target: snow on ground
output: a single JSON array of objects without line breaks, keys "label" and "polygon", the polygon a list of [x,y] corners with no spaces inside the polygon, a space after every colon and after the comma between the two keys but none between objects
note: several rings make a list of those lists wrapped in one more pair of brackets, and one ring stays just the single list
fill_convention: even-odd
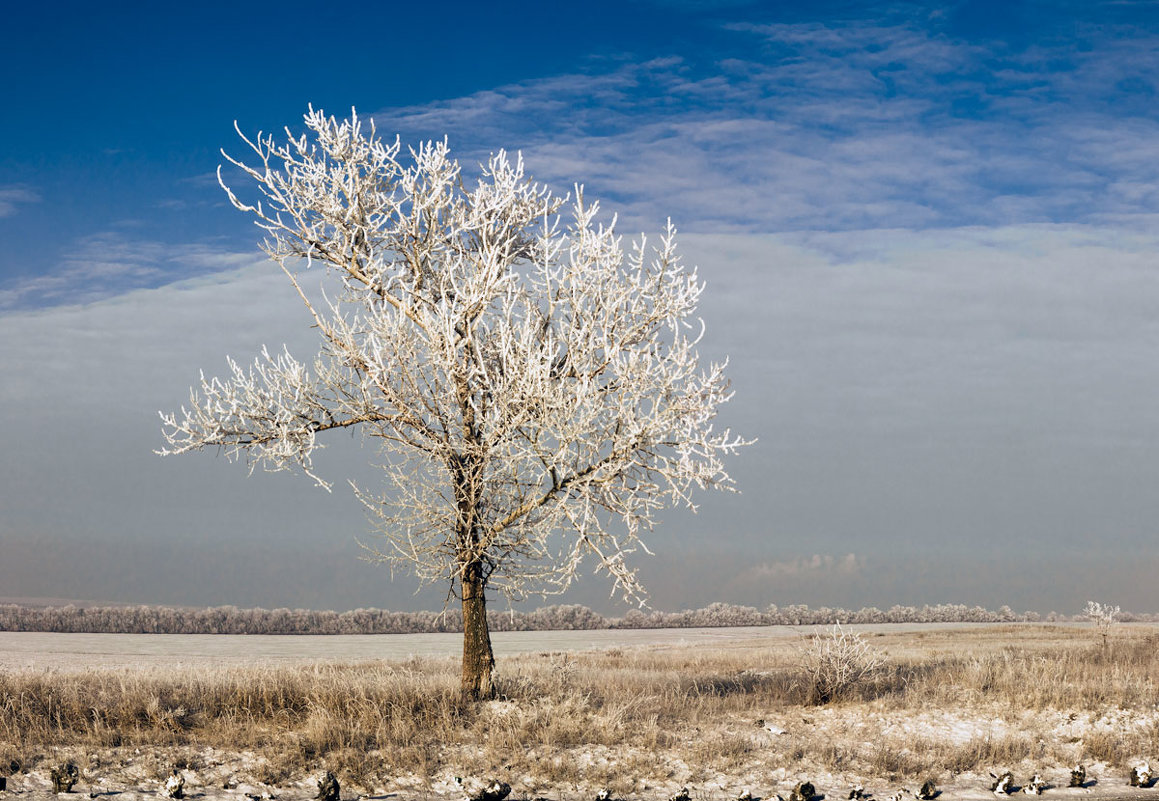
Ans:
[{"label": "snow on ground", "polygon": [[[881,702],[815,708],[771,709],[752,716],[709,722],[672,733],[673,743],[661,744],[663,769],[640,775],[635,766],[655,763],[657,751],[645,752],[645,746],[535,746],[516,760],[528,769],[500,769],[495,777],[512,784],[511,801],[541,797],[558,801],[593,801],[601,785],[592,777],[617,775],[616,794],[631,801],[664,801],[686,785],[694,801],[732,801],[746,788],[757,798],[787,797],[796,782],[811,780],[826,801],[844,801],[852,785],[863,784],[872,801],[887,801],[902,785],[864,768],[865,756],[886,748],[904,755],[908,750],[939,754],[1014,737],[1030,738],[1032,755],[1016,764],[994,765],[991,770],[1012,770],[1019,786],[1040,770],[1050,786],[1045,793],[1045,801],[1130,801],[1159,798],[1159,788],[1128,788],[1124,769],[1097,762],[1086,763],[1092,783],[1083,789],[1066,787],[1070,765],[1058,762],[1059,753],[1080,758],[1094,737],[1159,729],[1159,708],[1127,709],[1118,708],[1017,710],[972,697],[946,708],[898,709]],[[249,797],[305,801],[317,795],[316,774],[296,775],[272,788],[259,782],[270,770],[255,753],[197,749],[154,749],[122,748],[94,754],[46,754],[33,771],[11,775],[0,800],[45,801],[52,796],[49,767],[67,758],[77,761],[83,775],[73,797],[91,796],[112,801],[155,801],[164,797],[164,779],[177,762],[184,766],[186,796],[203,801],[249,801]],[[400,801],[462,801],[470,787],[493,776],[462,776],[455,763],[479,763],[472,745],[448,748],[434,777],[421,774],[419,766],[359,785],[342,777],[342,801],[391,798]],[[954,774],[947,769],[941,797],[945,801],[993,801],[986,772]],[[748,743],[730,770],[711,771],[694,759],[698,747],[726,741]],[[26,649],[9,655],[22,669],[63,669],[55,661],[44,665],[45,644],[56,641],[30,635],[22,639],[5,635],[17,646],[27,640]],[[495,721],[517,721],[525,711],[513,701],[492,701],[486,711]],[[124,658],[127,664],[162,662],[163,656],[133,652]],[[300,640],[288,645],[257,643],[277,651],[264,659],[293,659],[278,649],[302,646]],[[700,647],[719,646],[724,635],[709,631]],[[555,781],[564,761],[577,781]],[[142,641],[146,646],[171,648],[174,641],[157,638]],[[59,661],[78,656],[61,648]],[[1054,764],[1036,757],[1037,753],[1054,755]],[[678,632],[683,639],[701,636],[699,632]],[[1137,754],[1131,759],[1139,761],[1159,754]],[[0,668],[6,664],[0,647]]]},{"label": "snow on ground", "polygon": [[[851,774],[798,752],[798,759],[772,762],[761,750],[831,735],[836,748],[871,749],[883,743],[942,746],[961,746],[1015,732],[1039,732],[1072,744],[1080,754],[1084,738],[1109,730],[1159,725],[1159,710],[1139,711],[1116,709],[1082,713],[1052,710],[1006,715],[999,709],[904,711],[864,705],[800,710],[768,717],[760,727],[755,721],[735,720],[718,729],[694,729],[686,733],[689,743],[727,736],[749,737],[756,748],[753,755],[730,772],[707,771],[679,755],[683,749],[674,747],[665,775],[623,776],[618,795],[634,800],[663,801],[686,785],[695,801],[731,801],[746,789],[759,799],[774,801],[778,794],[786,798],[796,782],[812,781],[825,801],[843,801],[854,784],[863,784],[870,801],[886,801],[900,789],[918,789],[879,777]],[[209,748],[198,750],[122,748],[89,755],[73,797],[88,796],[116,801],[154,801],[165,798],[164,778],[173,763],[190,765],[183,770],[186,797],[203,801],[253,801],[259,799],[307,800],[318,794],[317,774],[302,776],[270,786],[255,779],[264,774],[263,758],[249,752],[227,752]],[[1086,765],[1091,782],[1084,788],[1067,788],[1070,765],[1039,765],[1028,759],[1020,764],[994,767],[1014,771],[1016,785],[1022,786],[1040,770],[1048,783],[1044,798],[1062,801],[1130,801],[1159,798],[1159,788],[1129,788],[1123,771],[1098,762]],[[369,786],[345,785],[342,800],[391,798],[400,801],[462,801],[492,776],[456,776],[454,753],[448,755],[447,767],[432,778],[404,772]],[[571,760],[570,766],[579,776],[628,773],[641,755],[639,748],[588,746],[531,752],[529,763],[542,765],[548,774],[552,761]],[[523,774],[511,770],[496,776],[512,785],[512,800],[542,798],[566,801],[593,801],[600,786],[583,782],[554,784],[534,769]],[[10,776],[1,800],[44,801],[54,797],[48,772],[54,762],[51,756],[29,773]],[[989,777],[982,773],[963,773],[939,785],[943,801],[990,801]],[[518,713],[510,701],[491,702],[490,715],[506,716]]]}]

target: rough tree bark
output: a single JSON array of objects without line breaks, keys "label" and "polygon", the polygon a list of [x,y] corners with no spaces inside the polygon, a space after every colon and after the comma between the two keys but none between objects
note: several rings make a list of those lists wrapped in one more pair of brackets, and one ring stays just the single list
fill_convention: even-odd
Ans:
[{"label": "rough tree bark", "polygon": [[[458,557],[463,569],[459,577],[464,634],[461,683],[461,694],[468,700],[488,699],[493,696],[492,677],[494,660],[486,611],[486,586],[489,573],[482,557],[483,551],[478,523],[480,506],[480,488],[483,484],[481,459],[474,455],[461,455],[451,460],[450,469],[456,497],[459,552]],[[466,391],[466,382],[460,382],[460,399],[465,437],[474,449],[478,447],[474,408]]]},{"label": "rough tree bark", "polygon": [[476,560],[465,566],[461,583],[461,590],[464,634],[463,647],[461,690],[464,696],[471,700],[489,699],[493,694],[492,675],[494,660],[486,612],[485,581],[482,564]]}]

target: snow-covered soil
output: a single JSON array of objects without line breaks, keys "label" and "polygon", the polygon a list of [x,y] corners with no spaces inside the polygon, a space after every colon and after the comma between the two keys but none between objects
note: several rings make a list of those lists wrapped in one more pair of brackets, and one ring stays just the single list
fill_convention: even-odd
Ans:
[{"label": "snow-covered soil", "polygon": [[[81,771],[72,796],[124,801],[166,799],[165,782],[175,768],[184,779],[184,796],[205,801],[243,801],[266,798],[303,801],[317,796],[319,768],[332,767],[342,783],[341,800],[392,799],[399,801],[464,801],[493,779],[511,784],[510,801],[539,798],[560,801],[596,801],[599,790],[608,787],[614,800],[666,801],[686,787],[690,801],[733,801],[747,791],[755,799],[789,798],[794,786],[806,780],[816,786],[820,801],[845,801],[854,785],[862,785],[869,801],[914,801],[920,779],[899,782],[891,776],[913,774],[895,763],[913,755],[917,764],[938,766],[931,770],[943,801],[992,801],[990,772],[1012,771],[1016,788],[1024,787],[1037,772],[1046,781],[1046,801],[1159,799],[1159,787],[1129,788],[1122,758],[1114,766],[1084,757],[1109,738],[1159,745],[1159,707],[1127,708],[1024,709],[960,692],[942,708],[899,708],[883,701],[736,712],[695,721],[652,742],[608,744],[583,741],[536,743],[499,761],[484,755],[484,744],[446,746],[425,765],[408,765],[389,754],[364,754],[366,765],[392,765],[389,769],[350,770],[328,763],[330,756],[305,760],[289,769],[269,764],[270,747],[262,753],[220,750],[201,746],[125,747],[89,752],[73,749],[26,755],[34,768],[10,773],[0,800],[41,801],[54,796],[49,771],[55,765],[71,760]],[[758,633],[720,630],[636,634],[629,646],[653,648],[647,637],[667,639],[664,645],[681,649],[731,646],[742,636],[784,641],[788,634],[765,629]],[[143,642],[150,648],[166,648],[166,654],[120,654],[110,638],[91,641],[92,653],[80,652],[80,662],[107,668],[118,661],[155,667],[175,658],[182,664],[198,659],[188,654],[173,657],[173,640],[158,636]],[[0,669],[69,671],[78,649],[35,650],[36,637],[5,637],[24,648],[0,659]],[[483,710],[483,731],[516,730],[521,716],[532,714],[514,701],[493,701]],[[1084,787],[1068,788],[1071,765],[1084,759],[1088,778]],[[985,770],[956,771],[954,756],[964,752],[996,755],[964,760]],[[1127,754],[1127,765],[1159,760],[1159,753]],[[242,644],[284,649],[292,644],[251,639]],[[282,652],[267,657],[282,665]],[[305,638],[289,638],[302,648]],[[485,771],[465,765],[491,765]],[[533,649],[531,638],[519,648]],[[1019,749],[1003,745],[1017,739]],[[200,658],[215,661],[226,654]],[[11,772],[0,763],[0,775]]]},{"label": "snow-covered soil", "polygon": [[[1159,726],[1159,711],[1109,710],[1099,714],[1050,711],[1016,716],[952,710],[929,710],[918,714],[869,706],[810,709],[804,714],[770,714],[762,726],[739,720],[689,731],[687,744],[670,746],[662,771],[633,776],[633,767],[650,761],[639,747],[588,745],[524,754],[525,770],[497,769],[492,776],[462,776],[455,766],[456,753],[447,752],[447,767],[432,778],[403,770],[362,783],[343,783],[341,799],[396,799],[400,801],[463,801],[478,793],[486,782],[496,778],[512,785],[509,801],[538,798],[565,801],[594,801],[603,784],[580,780],[559,786],[546,777],[565,759],[578,775],[618,775],[611,797],[642,801],[666,801],[685,787],[692,801],[733,801],[747,791],[755,799],[789,798],[793,787],[805,780],[815,785],[819,801],[845,801],[854,785],[862,785],[868,801],[915,801],[917,785],[823,764],[807,755],[817,748],[803,746],[795,758],[783,759],[785,745],[829,736],[834,749],[865,754],[884,743],[913,743],[916,748],[944,748],[997,739],[1012,731],[1033,732],[1073,744],[1076,753],[1081,753],[1085,739],[1100,732]],[[121,801],[150,801],[167,798],[164,778],[179,764],[186,797],[208,801],[252,801],[257,798],[305,801],[318,795],[318,771],[265,785],[258,779],[270,773],[265,758],[250,752],[170,747],[111,749],[81,757],[72,752],[82,774],[71,795]],[[1028,797],[1020,791],[1036,772],[1048,783],[1043,795],[1048,799],[1094,801],[1159,799],[1159,787],[1129,787],[1126,772],[1099,762],[1087,762],[1087,783],[1081,788],[1068,787],[1070,764],[1041,764],[1031,759],[994,769],[1013,771],[1017,797]],[[755,749],[730,771],[707,771],[690,759],[695,741],[726,737],[750,739]],[[37,801],[54,797],[49,771],[54,758],[48,756],[36,769],[10,776],[0,799]],[[998,797],[989,790],[992,780],[988,774],[967,772],[939,780],[937,797],[949,801],[989,801]],[[492,702],[489,713],[499,717],[516,714],[510,702]],[[1133,763],[1144,763],[1148,755],[1140,755]]]}]

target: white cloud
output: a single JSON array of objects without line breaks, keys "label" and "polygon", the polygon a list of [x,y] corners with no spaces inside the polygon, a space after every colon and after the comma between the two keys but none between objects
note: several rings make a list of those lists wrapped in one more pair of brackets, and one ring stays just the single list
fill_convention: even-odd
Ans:
[{"label": "white cloud", "polygon": [[17,213],[20,205],[40,202],[41,198],[39,194],[31,188],[24,185],[9,185],[0,187],[0,218],[11,216]]},{"label": "white cloud", "polygon": [[119,295],[139,288],[159,285],[180,278],[232,269],[260,258],[257,254],[231,252],[203,244],[190,243],[179,244],[129,238],[119,233],[105,232],[86,237],[73,244],[54,270],[12,281],[0,287],[0,310],[59,304],[82,304]]},{"label": "white cloud", "polygon": [[852,553],[839,557],[815,554],[810,557],[803,557],[787,560],[763,562],[743,572],[737,580],[744,581],[756,581],[768,579],[793,578],[812,578],[837,575],[851,577],[860,574],[864,567],[865,559]]},{"label": "white cloud", "polygon": [[450,136],[452,147],[468,165],[498,146],[523,150],[530,172],[566,191],[577,180],[619,212],[627,230],[651,228],[670,215],[687,231],[851,230],[881,227],[956,227],[964,224],[1003,225],[1022,222],[1085,222],[1107,215],[1151,214],[1159,201],[1159,121],[1143,87],[1130,89],[1159,68],[1157,37],[1144,33],[1091,33],[1083,51],[1063,42],[1018,53],[1002,47],[953,40],[931,28],[902,24],[806,24],[731,26],[738,45],[735,52],[634,63],[592,63],[588,71],[515,84],[434,105],[381,111],[375,115],[381,129],[410,138]]},{"label": "white cloud", "polygon": [[[737,556],[723,583],[753,564],[784,578],[828,575],[827,588],[883,552],[952,560],[984,552],[1018,565],[1050,552],[1057,569],[1081,578],[1092,541],[1121,552],[1148,547],[1159,512],[1159,417],[1153,355],[1159,347],[1159,276],[1154,221],[1139,220],[1133,226],[1035,225],[926,231],[889,230],[781,235],[687,235],[682,248],[706,281],[704,354],[712,359],[728,354],[735,394],[720,422],[760,441],[729,464],[743,494],[704,494],[697,517],[673,513],[649,542],[660,555],[704,564],[722,546]],[[224,466],[209,456],[161,460],[150,452],[161,444],[156,409],[179,406],[200,369],[220,374],[227,353],[242,361],[288,340],[293,353],[308,361],[317,344],[299,302],[279,271],[256,254],[238,269],[79,305],[0,313],[0,375],[0,408],[8,437],[0,499],[9,531],[27,537],[92,536],[116,530],[147,538],[178,528],[191,539],[283,537],[298,542],[316,541],[318,528],[348,539],[367,529],[362,514],[340,493],[324,497],[293,476],[245,478],[244,466]],[[373,463],[376,453],[338,439],[325,455],[330,478]],[[151,244],[122,239],[117,258],[157,259]],[[1083,593],[1083,584],[1059,579],[1046,607],[1066,608],[1065,593]],[[736,582],[737,599],[760,604],[761,584]],[[214,266],[235,255],[189,249],[187,256]],[[916,602],[949,601],[933,583]],[[718,582],[695,597],[721,601]]]}]

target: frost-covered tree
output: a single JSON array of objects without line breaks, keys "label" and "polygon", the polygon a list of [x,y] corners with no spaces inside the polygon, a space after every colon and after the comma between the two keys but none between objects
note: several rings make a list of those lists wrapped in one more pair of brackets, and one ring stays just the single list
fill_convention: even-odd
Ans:
[{"label": "frost-covered tree", "polygon": [[1093,601],[1088,601],[1082,615],[1094,623],[1098,632],[1102,636],[1105,647],[1112,628],[1121,617],[1121,607]]},{"label": "frost-covered tree", "polygon": [[[355,428],[382,445],[384,488],[353,487],[379,524],[382,537],[373,557],[413,572],[423,583],[442,582],[461,599],[464,629],[462,688],[472,698],[490,695],[493,658],[485,610],[487,589],[514,597],[563,591],[589,557],[629,599],[643,599],[643,589],[629,558],[642,549],[658,509],[669,503],[692,505],[692,489],[732,486],[721,458],[745,443],[712,425],[719,406],[731,396],[721,363],[701,366],[696,347],[703,330],[695,313],[703,285],[678,256],[672,225],[652,248],[642,238],[626,251],[612,226],[597,223],[598,204],[586,202],[579,187],[570,201],[525,178],[522,161],[499,152],[468,182],[444,142],[427,142],[405,152],[353,116],[342,122],[312,109],[305,118],[308,135],[240,137],[252,151],[248,161],[224,156],[254,180],[262,197],[250,204],[221,182],[232,203],[267,232],[262,248],[294,284],[322,341],[311,365],[286,352],[264,352],[248,367],[230,361],[226,378],[204,378],[181,413],[162,415],[168,455],[213,447],[269,470],[298,469],[328,488],[310,459],[324,433]],[[303,272],[320,263],[332,274],[329,289],[312,290]]]}]

